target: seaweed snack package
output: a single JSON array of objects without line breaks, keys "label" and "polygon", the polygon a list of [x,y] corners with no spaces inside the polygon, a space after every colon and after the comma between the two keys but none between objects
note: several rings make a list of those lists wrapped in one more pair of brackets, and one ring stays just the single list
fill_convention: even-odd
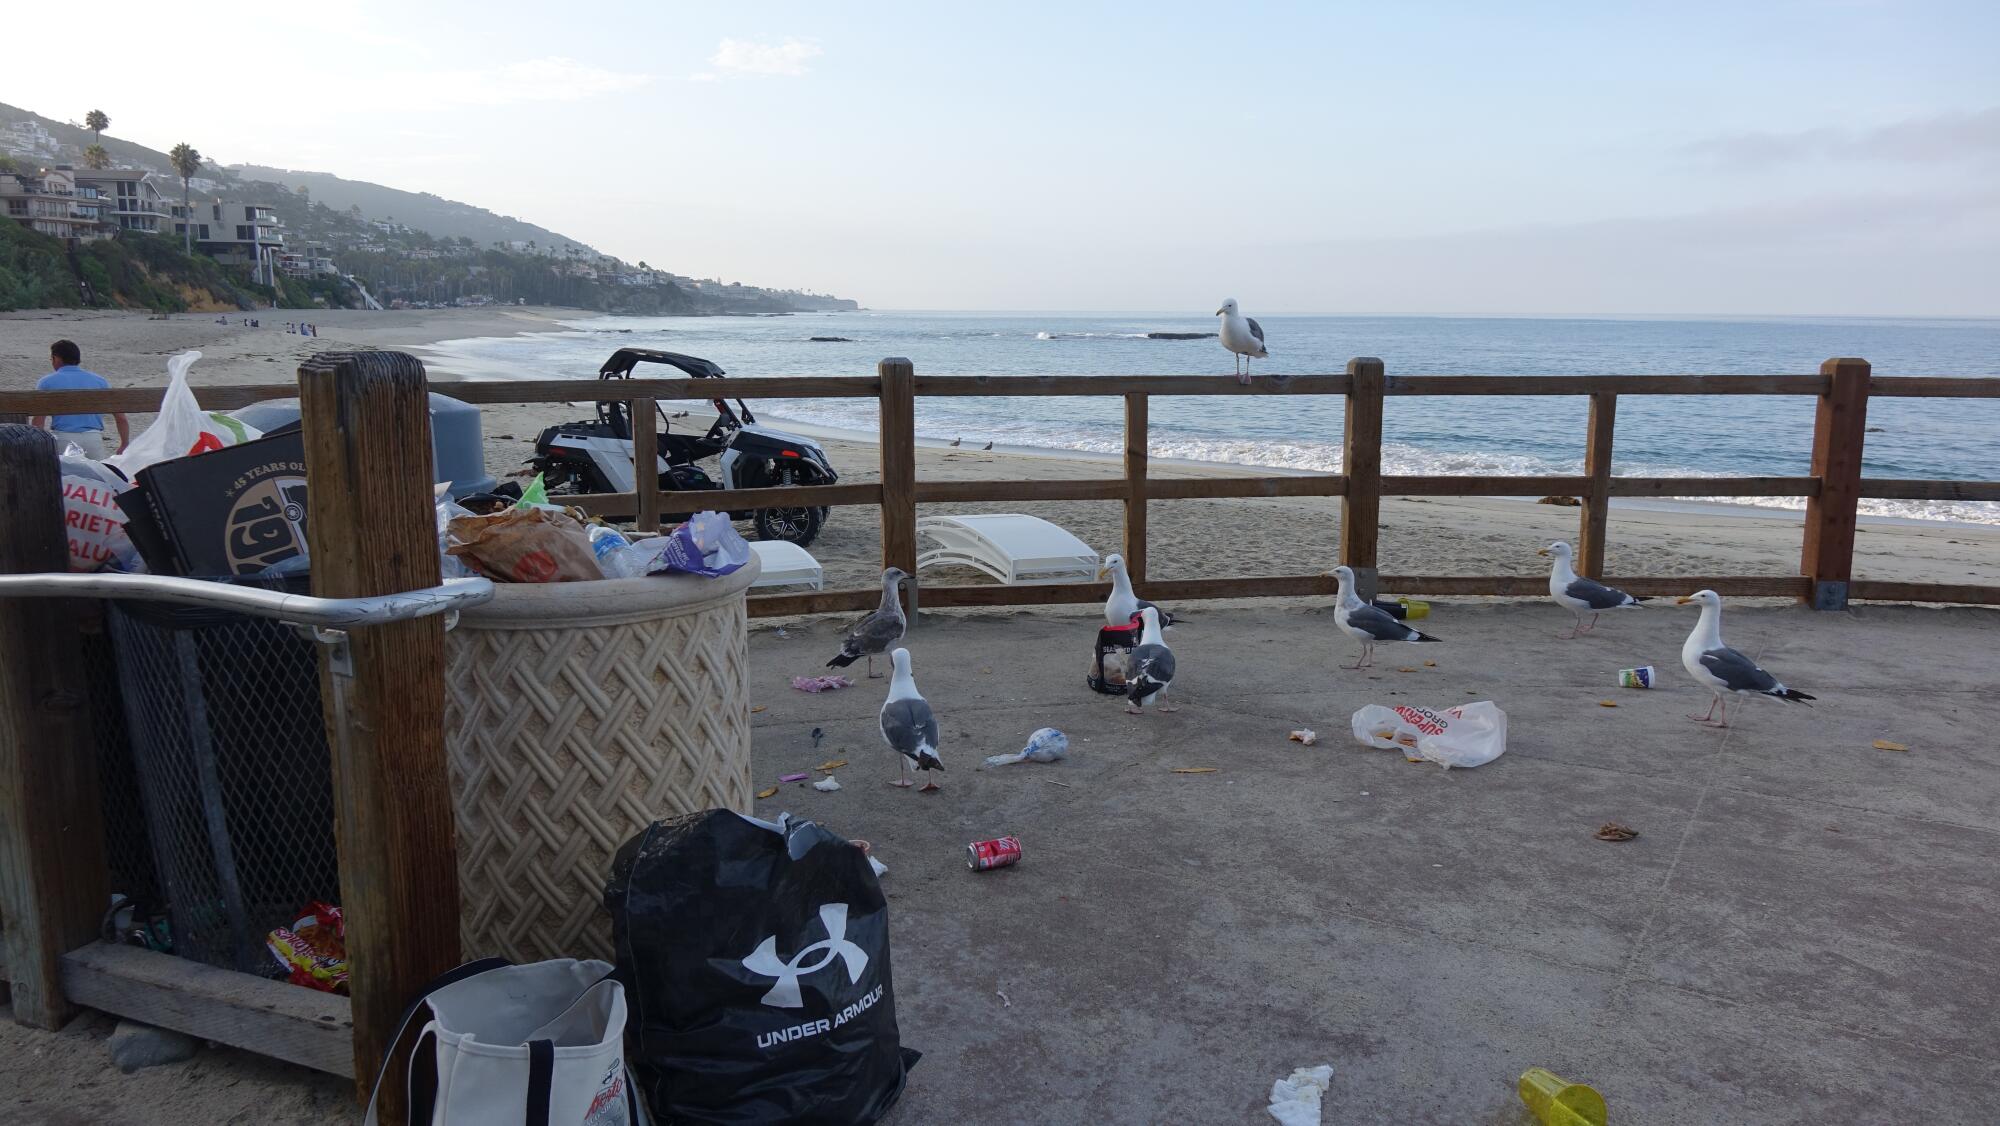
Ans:
[{"label": "seaweed snack package", "polygon": [[132,486],[105,465],[85,457],[80,448],[70,444],[60,458],[70,570],[76,572],[145,570],[125,529],[126,516],[115,497]]},{"label": "seaweed snack package", "polygon": [[446,552],[463,560],[481,574],[497,581],[531,583],[598,580],[604,578],[583,523],[562,512],[545,508],[514,508],[488,516],[462,516],[449,519],[447,529],[452,541]]},{"label": "seaweed snack package", "polygon": [[632,1004],[627,1056],[656,1120],[680,1124],[786,1123],[795,1126],[870,1126],[886,1116],[900,1096],[916,1053],[902,1047],[896,1019],[887,904],[868,855],[840,834],[785,816],[774,823],[715,808],[655,823],[627,842],[615,857],[604,901],[612,916],[618,971]]}]

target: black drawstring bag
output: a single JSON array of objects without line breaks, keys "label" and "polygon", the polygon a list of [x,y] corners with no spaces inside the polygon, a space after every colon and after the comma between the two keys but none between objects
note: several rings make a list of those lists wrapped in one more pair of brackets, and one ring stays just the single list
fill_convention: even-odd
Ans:
[{"label": "black drawstring bag", "polygon": [[919,1053],[902,1048],[895,1016],[886,901],[865,854],[847,840],[810,822],[764,822],[722,809],[656,822],[620,847],[604,897],[613,920],[618,976],[626,987],[630,1013],[627,1056],[652,1113],[664,1123],[777,1123],[869,1126],[892,1108]]}]

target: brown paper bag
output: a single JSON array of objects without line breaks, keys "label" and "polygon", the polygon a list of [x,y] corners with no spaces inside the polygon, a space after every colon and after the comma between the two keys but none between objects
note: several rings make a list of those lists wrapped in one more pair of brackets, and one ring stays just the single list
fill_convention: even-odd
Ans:
[{"label": "brown paper bag", "polygon": [[564,513],[538,508],[518,508],[487,516],[461,516],[450,520],[446,528],[454,542],[447,548],[448,553],[462,558],[477,571],[497,581],[532,583],[595,580],[604,578],[583,524]]}]

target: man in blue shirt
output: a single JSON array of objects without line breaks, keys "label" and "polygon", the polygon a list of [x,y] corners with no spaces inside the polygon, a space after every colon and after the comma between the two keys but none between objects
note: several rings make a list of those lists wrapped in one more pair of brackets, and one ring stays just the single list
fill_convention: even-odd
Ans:
[{"label": "man in blue shirt", "polygon": [[[91,413],[35,417],[32,424],[52,430],[60,446],[67,443],[75,443],[92,459],[101,460],[112,453],[123,451],[130,439],[128,418],[122,413],[112,414],[120,438],[116,450],[107,450],[103,436],[102,415]],[[37,383],[37,390],[106,390],[110,385],[104,378],[79,366],[81,357],[79,346],[68,340],[59,340],[50,346],[52,372]]]}]

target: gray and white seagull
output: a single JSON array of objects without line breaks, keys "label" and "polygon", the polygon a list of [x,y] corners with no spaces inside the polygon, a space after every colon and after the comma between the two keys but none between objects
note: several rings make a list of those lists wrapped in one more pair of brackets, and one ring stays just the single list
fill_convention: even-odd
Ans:
[{"label": "gray and white seagull", "polygon": [[1240,383],[1247,385],[1251,381],[1249,365],[1250,358],[1268,358],[1264,332],[1255,319],[1241,315],[1236,299],[1229,297],[1215,313],[1222,318],[1218,336],[1222,346],[1236,355],[1237,365],[1236,375]]},{"label": "gray and white seagull", "polygon": [[1355,579],[1351,569],[1345,565],[1335,568],[1332,573],[1340,582],[1335,618],[1341,629],[1362,643],[1362,651],[1355,664],[1339,666],[1346,669],[1360,669],[1372,663],[1374,646],[1379,643],[1435,643],[1441,640],[1409,627],[1387,612],[1361,601],[1355,591]]},{"label": "gray and white seagull", "polygon": [[[1803,703],[1813,701],[1816,697],[1788,688],[1744,654],[1724,644],[1720,632],[1721,597],[1712,590],[1701,590],[1690,596],[1677,599],[1679,605],[1700,605],[1699,620],[1682,647],[1682,664],[1696,682],[1712,692],[1714,697],[1708,715],[1687,717],[1714,727],[1728,728],[1725,692],[1745,696],[1765,696],[1786,701]],[[1721,719],[1714,718],[1719,705],[1722,711]]]},{"label": "gray and white seagull", "polygon": [[1165,697],[1175,673],[1175,656],[1164,643],[1159,609],[1149,605],[1139,612],[1143,626],[1140,643],[1133,648],[1128,658],[1126,682],[1128,699],[1127,713],[1140,714],[1147,703],[1157,703],[1159,712],[1179,711],[1178,706],[1165,703]]},{"label": "gray and white seagull", "polygon": [[[911,671],[911,658],[907,649],[897,647],[891,655],[893,674],[887,697],[878,717],[884,742],[899,755],[900,774],[890,785],[907,788],[913,784],[908,777],[910,770],[943,772],[944,768],[938,753],[940,736],[938,723],[928,702],[918,693]],[[919,792],[936,792],[941,788],[936,781],[928,781]]]},{"label": "gray and white seagull", "polygon": [[[1572,548],[1566,541],[1556,541],[1537,551],[1540,555],[1554,557],[1549,586],[1553,599],[1577,617],[1569,634],[1557,634],[1559,638],[1574,639],[1595,627],[1599,613],[1611,609],[1640,606],[1646,599],[1577,575],[1572,566]],[[1582,615],[1588,611],[1591,616],[1589,626],[1584,625]]]},{"label": "gray and white seagull", "polygon": [[835,668],[850,666],[855,660],[866,657],[869,679],[879,676],[873,671],[873,658],[904,637],[907,630],[907,621],[898,597],[900,583],[911,576],[898,568],[886,568],[882,575],[883,594],[880,606],[850,627],[843,640],[840,652],[827,663],[826,667]]}]

